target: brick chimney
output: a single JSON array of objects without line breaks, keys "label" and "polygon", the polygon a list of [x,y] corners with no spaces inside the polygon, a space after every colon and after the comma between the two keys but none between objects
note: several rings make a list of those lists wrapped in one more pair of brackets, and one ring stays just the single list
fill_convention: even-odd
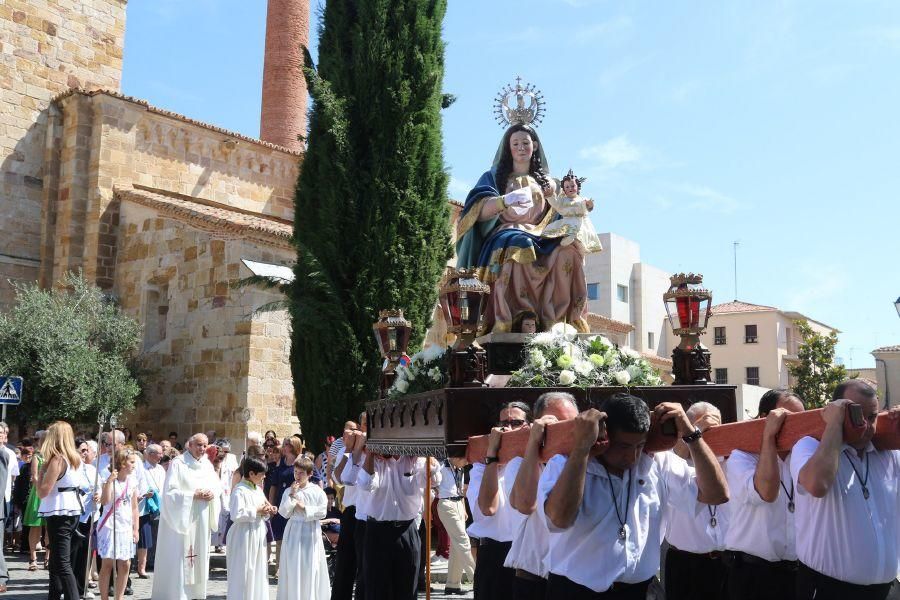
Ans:
[{"label": "brick chimney", "polygon": [[310,21],[309,0],[268,0],[262,97],[260,139],[294,150],[303,149],[297,135],[306,135],[307,88],[301,68],[303,61],[301,47],[308,45]]}]

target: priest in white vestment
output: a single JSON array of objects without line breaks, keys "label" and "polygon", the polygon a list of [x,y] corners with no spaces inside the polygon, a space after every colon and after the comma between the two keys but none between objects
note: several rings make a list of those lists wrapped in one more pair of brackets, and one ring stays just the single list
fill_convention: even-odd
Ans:
[{"label": "priest in white vestment", "polygon": [[156,600],[204,600],[207,596],[207,586],[209,571],[210,532],[217,527],[219,503],[215,500],[220,492],[220,481],[206,455],[207,437],[203,434],[195,434],[188,442],[184,453],[170,462],[164,486],[157,542],[155,575],[151,599]]},{"label": "priest in white vestment", "polygon": [[331,595],[331,589],[320,522],[325,517],[327,509],[327,497],[322,488],[308,481],[314,470],[314,462],[305,456],[296,458],[293,466],[295,483],[284,491],[278,511],[288,520],[285,530],[280,558],[279,579],[276,600],[328,600]]}]

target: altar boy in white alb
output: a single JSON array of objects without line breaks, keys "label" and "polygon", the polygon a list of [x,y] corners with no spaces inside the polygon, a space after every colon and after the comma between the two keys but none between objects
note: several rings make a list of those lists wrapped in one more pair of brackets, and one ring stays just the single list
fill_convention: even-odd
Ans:
[{"label": "altar boy in white alb", "polygon": [[185,452],[170,463],[164,486],[157,544],[157,556],[152,595],[152,600],[201,600],[206,598],[209,569],[210,532],[217,527],[219,504],[213,500],[218,497],[220,481],[206,455],[207,437],[203,434],[196,434],[188,441]]},{"label": "altar boy in white alb", "polygon": [[[662,403],[653,408],[659,422],[674,421],[679,434],[688,446],[695,466],[691,468],[684,460],[670,452],[661,452],[651,456],[643,452],[650,426],[650,412],[643,400],[627,394],[616,394],[603,404],[604,413],[592,408],[576,416],[573,451],[567,456],[557,455],[548,462],[539,483],[538,501],[543,503],[551,533],[549,559],[548,598],[565,598],[569,600],[612,598],[620,599],[645,598],[659,568],[664,512],[667,506],[693,506],[693,498],[708,504],[721,504],[728,500],[727,484],[715,456],[702,439],[702,433],[692,425],[680,404]],[[600,439],[604,420],[609,444],[596,456],[595,442]]]},{"label": "altar boy in white alb", "polygon": [[[792,449],[791,470],[796,486],[797,551],[799,562],[796,599],[801,600],[883,600],[889,597],[897,576],[900,563],[900,501],[898,482],[900,478],[900,450],[878,451],[872,444],[879,407],[875,390],[860,380],[848,380],[838,385],[833,394],[834,400],[826,406],[822,416],[827,425],[820,441],[808,436],[802,439]],[[862,406],[867,429],[859,442],[851,445],[843,442],[843,427],[847,406],[852,403]],[[900,415],[900,408],[896,407],[890,411],[894,428]]]}]

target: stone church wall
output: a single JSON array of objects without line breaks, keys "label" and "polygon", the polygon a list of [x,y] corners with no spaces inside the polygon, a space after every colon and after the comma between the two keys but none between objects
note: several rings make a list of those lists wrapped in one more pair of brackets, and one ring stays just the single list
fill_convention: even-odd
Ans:
[{"label": "stone church wall", "polygon": [[287,316],[283,311],[252,316],[255,308],[278,299],[280,295],[253,287],[232,289],[230,283],[249,275],[240,258],[279,264],[291,264],[294,252],[287,246],[269,248],[194,227],[127,200],[121,204],[115,287],[124,310],[144,323],[144,346],[141,358],[147,382],[143,406],[128,421],[163,437],[173,430],[183,437],[198,431],[215,430],[219,436],[230,437],[239,449],[248,429],[275,429],[282,435],[298,431],[297,417],[292,417],[294,397],[289,361],[290,335]]},{"label": "stone church wall", "polygon": [[47,170],[50,175],[45,186],[45,230],[42,247],[41,283],[48,286],[68,270],[81,267],[87,276],[103,288],[109,288],[114,278],[117,206],[113,199],[113,187],[139,186],[230,207],[249,213],[270,216],[288,222],[293,219],[293,192],[299,168],[299,154],[291,152],[151,107],[144,102],[108,92],[90,93],[74,92],[57,99],[58,110],[51,115],[51,132],[57,152],[49,153]]},{"label": "stone church wall", "polygon": [[0,310],[10,305],[13,295],[7,279],[33,281],[38,279],[41,245],[41,216],[46,130],[50,101],[53,96],[71,87],[102,87],[118,89],[120,83],[125,27],[125,0],[3,0],[0,4]]}]

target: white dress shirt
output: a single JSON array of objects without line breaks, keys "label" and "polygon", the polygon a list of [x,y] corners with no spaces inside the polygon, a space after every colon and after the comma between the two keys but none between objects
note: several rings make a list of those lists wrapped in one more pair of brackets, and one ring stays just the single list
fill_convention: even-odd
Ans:
[{"label": "white dress shirt", "polygon": [[[341,462],[345,460],[350,464],[345,466],[341,474],[341,483],[345,484],[344,499],[344,506],[351,505],[356,507],[355,518],[361,521],[366,521],[368,516],[367,508],[371,494],[357,485],[359,478],[359,474],[362,470],[361,467],[365,460],[365,453],[363,452],[357,465],[352,462],[352,453],[344,453],[341,458]],[[335,469],[339,466],[340,462],[338,462]]]},{"label": "white dress shirt", "polygon": [[[800,471],[818,448],[819,441],[811,437],[804,437],[793,447],[791,471],[796,486],[797,552],[799,560],[815,571],[839,580],[860,585],[882,584],[894,580],[900,571],[898,544],[900,537],[900,485],[900,451],[876,451],[870,442],[862,460],[851,446],[844,444],[840,454],[835,481],[823,498],[814,498],[798,482]],[[864,497],[862,480],[866,481],[869,497]]]},{"label": "white dress shirt", "polygon": [[104,480],[100,480],[97,476],[96,467],[92,464],[82,462],[81,476],[78,481],[82,496],[83,511],[80,517],[80,522],[86,523],[93,514],[96,523],[100,516],[100,508],[98,504],[94,502],[94,493],[100,493]]},{"label": "white dress shirt", "polygon": [[[664,510],[667,505],[678,507],[691,505],[697,498],[698,492],[694,470],[682,459],[669,452],[662,452],[652,456],[642,453],[636,464],[620,478],[614,475],[609,475],[597,459],[589,459],[584,485],[583,498],[573,525],[565,530],[558,529],[546,518],[551,533],[548,560],[548,571],[598,592],[607,591],[615,582],[638,583],[648,580],[657,573],[660,563],[660,549],[664,527]],[[539,483],[538,502],[545,505],[549,495],[559,479],[568,457],[558,454],[547,463]],[[613,503],[619,507],[619,515],[625,519],[627,538],[623,540],[618,536],[621,525]],[[627,491],[630,487],[630,503],[626,506]]]},{"label": "white dress shirt", "polygon": [[[525,516],[514,533],[513,541],[504,563],[505,567],[523,570],[547,579],[548,573],[546,560],[549,549],[549,542],[550,534],[543,508],[542,503],[538,502],[537,509],[532,514]],[[508,463],[503,485],[506,498],[510,496],[517,475],[523,461],[523,457],[516,457]],[[510,510],[516,510],[510,506]]]},{"label": "white dress shirt", "polygon": [[474,464],[470,473],[470,480],[466,495],[472,515],[473,522],[466,531],[470,536],[478,538],[488,538],[501,542],[512,542],[525,517],[509,505],[504,483],[507,477],[514,482],[520,461],[515,464],[511,462],[505,465],[498,466],[498,503],[496,513],[492,516],[485,516],[479,507],[478,498],[485,467],[483,463]]},{"label": "white dress shirt", "polygon": [[[721,505],[710,506],[694,498],[684,507],[675,508],[670,502],[667,506],[665,516],[667,530],[665,536],[666,541],[672,546],[680,550],[697,554],[706,554],[716,551],[721,551],[725,549],[725,540],[729,526],[731,501]],[[692,460],[688,459],[688,464],[693,466]],[[722,458],[719,463],[724,467]]]},{"label": "white dress shirt", "polygon": [[795,540],[795,514],[789,511],[788,492],[793,492],[795,504],[797,496],[791,476],[790,455],[784,460],[778,457],[781,480],[776,500],[770,503],[763,500],[756,489],[753,481],[760,455],[734,450],[726,462],[725,468],[729,489],[730,518],[725,538],[725,549],[743,552],[772,562],[797,560]]},{"label": "white dress shirt", "polygon": [[445,499],[463,496],[460,488],[457,484],[456,471],[453,467],[445,464],[441,469],[441,481],[437,491],[437,499]]},{"label": "white dress shirt", "polygon": [[[378,521],[404,521],[417,519],[421,513],[426,482],[425,473],[425,458],[419,457],[402,456],[398,457],[376,458],[372,475],[362,469],[359,472],[357,483],[361,488],[371,493],[367,509],[368,517]],[[440,469],[434,469],[429,486],[434,487],[439,485],[441,477]]]},{"label": "white dress shirt", "polygon": [[0,450],[6,453],[7,457],[7,466],[8,476],[4,493],[4,498],[7,503],[11,500],[12,485],[14,480],[20,473],[19,463],[14,451],[5,445],[1,445]]}]

